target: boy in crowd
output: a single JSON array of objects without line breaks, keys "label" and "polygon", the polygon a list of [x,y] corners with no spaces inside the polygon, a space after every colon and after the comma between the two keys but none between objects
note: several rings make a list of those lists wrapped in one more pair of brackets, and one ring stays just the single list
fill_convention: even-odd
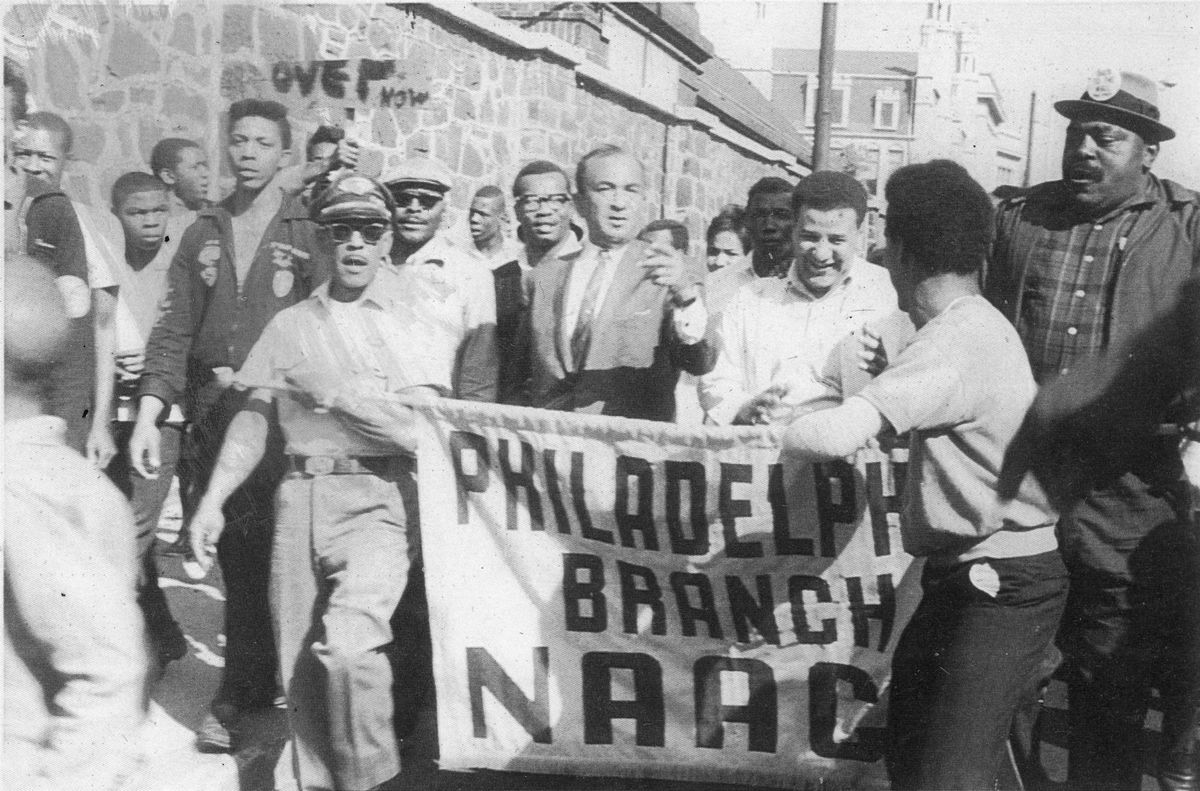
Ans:
[{"label": "boy in crowd", "polygon": [[[664,218],[651,221],[639,232],[638,239],[652,246],[668,246],[673,248],[686,258],[689,244],[688,230],[684,224],[678,221]],[[676,402],[675,422],[684,425],[700,425],[705,418],[699,402],[697,391],[697,377],[685,371],[681,371],[675,394]]]},{"label": "boy in crowd", "polygon": [[492,274],[496,307],[496,340],[500,377],[504,379],[504,370],[512,362],[523,305],[523,272],[521,249],[507,240],[506,231],[510,221],[503,192],[495,185],[486,185],[476,191],[470,206],[468,219],[475,257],[487,266]]},{"label": "boy in crowd", "polygon": [[516,262],[519,258],[517,248],[508,241],[506,233],[510,220],[503,191],[493,185],[485,185],[476,191],[469,208],[468,223],[476,256],[485,263],[494,272],[510,263]]},{"label": "boy in crowd", "polygon": [[767,176],[752,185],[748,193],[745,217],[751,240],[751,263],[754,274],[758,277],[785,277],[792,265],[792,228],[795,218],[790,204],[794,185],[779,177]]},{"label": "boy in crowd", "polygon": [[1015,330],[979,293],[979,275],[989,244],[992,209],[988,195],[958,164],[941,160],[899,169],[887,183],[887,258],[901,307],[919,328],[911,343],[861,391],[833,409],[810,413],[791,423],[784,436],[784,452],[803,463],[846,458],[882,432],[911,433],[909,472],[902,526],[905,551],[926,559],[920,604],[900,638],[893,659],[889,706],[888,771],[895,789],[992,789],[1016,713],[1029,694],[1067,602],[1067,572],[1058,551],[1053,508],[1031,474],[1002,495],[1000,477],[1005,454],[1037,392],[1030,366]]},{"label": "boy in crowd", "polygon": [[688,231],[685,225],[679,221],[667,219],[658,219],[647,224],[638,235],[638,239],[650,245],[668,245],[679,251],[683,256],[687,254],[689,243]]},{"label": "boy in crowd", "polygon": [[113,381],[113,354],[116,283],[110,270],[112,255],[99,232],[82,211],[83,207],[70,200],[61,188],[62,174],[73,143],[73,132],[65,120],[50,112],[29,113],[14,143],[13,160],[26,176],[20,229],[26,237],[17,244],[33,256],[51,264],[67,306],[67,313],[72,322],[72,336],[65,348],[63,363],[51,373],[52,382],[49,409],[67,422],[67,442],[100,468],[106,467],[116,450],[108,426],[109,414],[100,407],[111,404]]},{"label": "boy in crowd", "polygon": [[171,198],[170,217],[177,220],[176,224],[180,233],[194,220],[198,211],[210,205],[208,194],[210,173],[207,156],[199,144],[191,140],[180,138],[165,138],[157,143],[150,152],[150,171],[169,188]]},{"label": "boy in crowd", "polygon": [[[141,476],[153,479],[162,467],[162,424],[172,405],[181,401],[191,423],[188,456],[194,466],[195,487],[206,487],[228,424],[244,403],[246,394],[232,387],[234,376],[267,323],[279,311],[307,297],[313,287],[325,279],[327,251],[300,201],[282,192],[276,179],[291,150],[291,130],[285,106],[273,101],[246,99],[231,104],[228,115],[228,155],[236,181],[233,193],[217,206],[201,210],[195,223],[185,232],[169,270],[167,300],[146,344],[145,369],[139,382],[137,420],[130,440],[129,461]],[[277,432],[254,473],[229,499],[225,513],[232,529],[226,530],[217,553],[226,587],[226,662],[222,682],[197,739],[202,750],[229,751],[241,711],[271,705],[275,700],[276,659],[267,600],[273,493],[284,468]]]},{"label": "boy in crowd", "polygon": [[135,472],[129,462],[128,447],[136,416],[136,391],[145,363],[145,346],[166,293],[169,264],[178,245],[178,237],[166,242],[171,197],[167,185],[148,173],[130,172],[119,177],[112,188],[111,205],[123,233],[124,262],[114,273],[119,284],[116,326],[116,402],[114,435],[118,450],[107,472],[133,505],[141,567],[137,596],[160,664],[184,657],[188,646],[159,586],[155,554],[156,530],[179,460],[184,424],[181,407],[174,403],[161,426],[159,474],[154,478],[144,478]]}]

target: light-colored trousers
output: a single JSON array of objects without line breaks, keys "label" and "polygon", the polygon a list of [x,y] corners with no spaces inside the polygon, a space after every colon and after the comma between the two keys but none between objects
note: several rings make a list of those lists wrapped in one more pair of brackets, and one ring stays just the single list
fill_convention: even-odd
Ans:
[{"label": "light-colored trousers", "polygon": [[394,459],[380,475],[366,474],[309,476],[293,473],[280,484],[277,501],[277,520],[271,570],[271,604],[294,749],[296,780],[301,791],[366,791],[400,772],[400,740],[394,724],[393,631],[391,622],[419,554],[417,496],[414,460]]}]

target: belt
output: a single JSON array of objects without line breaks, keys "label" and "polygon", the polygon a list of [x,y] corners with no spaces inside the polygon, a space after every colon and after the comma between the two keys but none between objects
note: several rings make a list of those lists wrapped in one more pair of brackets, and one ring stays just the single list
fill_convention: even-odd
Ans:
[{"label": "belt", "polygon": [[349,475],[366,474],[380,476],[394,475],[412,467],[412,459],[404,456],[367,456],[345,457],[288,455],[288,474],[294,476],[303,476],[312,477],[330,475]]}]

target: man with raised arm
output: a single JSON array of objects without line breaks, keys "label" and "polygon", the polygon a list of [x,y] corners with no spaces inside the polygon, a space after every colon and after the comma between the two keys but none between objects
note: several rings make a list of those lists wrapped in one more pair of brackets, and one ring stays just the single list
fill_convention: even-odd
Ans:
[{"label": "man with raised arm", "polygon": [[980,295],[978,279],[988,248],[992,210],[989,195],[955,162],[937,160],[900,169],[888,181],[887,260],[900,304],[918,329],[913,339],[867,386],[836,408],[808,413],[791,424],[784,435],[784,452],[803,464],[849,457],[881,433],[909,434],[909,464],[901,526],[905,552],[925,558],[920,603],[901,636],[893,657],[889,701],[888,770],[894,789],[993,789],[1014,719],[1033,685],[1066,603],[1067,577],[1055,534],[1056,515],[1033,475],[1026,475],[1010,493],[1000,486],[1005,455],[1037,391],[1029,365],[1013,326]]},{"label": "man with raised arm", "polygon": [[702,374],[710,362],[704,337],[707,315],[701,294],[702,271],[669,244],[648,245],[635,239],[642,226],[646,195],[644,166],[627,151],[616,146],[603,146],[582,157],[577,168],[577,206],[588,227],[588,240],[580,251],[541,262],[530,274],[530,305],[522,329],[523,359],[529,360],[529,404],[537,407],[671,422],[675,415],[675,389],[680,370]]}]

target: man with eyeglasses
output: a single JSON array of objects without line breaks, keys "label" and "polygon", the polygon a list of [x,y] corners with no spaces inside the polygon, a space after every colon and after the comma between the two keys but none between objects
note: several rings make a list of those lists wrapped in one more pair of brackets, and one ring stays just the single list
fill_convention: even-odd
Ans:
[{"label": "man with eyeglasses", "polygon": [[524,254],[523,268],[534,269],[541,261],[573,253],[582,248],[582,232],[573,222],[576,215],[571,195],[568,176],[559,165],[543,160],[527,163],[518,173],[513,183],[513,194],[519,228],[517,237],[523,242]]},{"label": "man with eyeglasses", "polygon": [[237,383],[251,392],[229,429],[217,468],[193,522],[192,541],[196,557],[205,557],[224,529],[223,503],[249,476],[266,449],[270,428],[278,422],[286,443],[288,473],[279,486],[271,574],[272,607],[296,759],[296,778],[301,789],[375,789],[400,773],[400,737],[396,728],[397,688],[412,681],[396,675],[396,655],[413,636],[393,629],[393,616],[417,569],[415,443],[411,409],[388,398],[394,393],[438,395],[438,371],[427,366],[414,339],[422,330],[402,305],[388,262],[393,242],[391,197],[382,185],[362,175],[343,175],[312,202],[311,215],[334,246],[332,276],[306,299],[274,316],[237,374]]},{"label": "man with eyeglasses", "polygon": [[497,395],[496,305],[491,273],[470,255],[438,235],[446,203],[445,197],[452,185],[450,171],[438,160],[414,158],[403,161],[380,178],[394,200],[395,232],[390,263],[399,277],[398,285],[407,294],[406,306],[417,315],[423,328],[420,350],[428,366],[440,372],[436,383],[457,399],[494,402]]},{"label": "man with eyeglasses", "polygon": [[[167,297],[145,347],[145,367],[139,383],[137,419],[130,442],[129,461],[140,475],[154,480],[162,471],[160,426],[178,401],[193,423],[187,439],[196,487],[203,489],[210,480],[227,426],[246,401],[244,392],[232,387],[235,375],[264,328],[277,312],[304,299],[326,275],[327,252],[301,202],[282,193],[277,177],[291,152],[291,128],[283,104],[246,98],[231,104],[228,115],[228,156],[236,180],[233,193],[219,204],[202,210],[183,236],[169,269]],[[283,472],[280,439],[276,430],[252,475],[228,497],[224,511],[231,528],[224,532],[217,552],[226,588],[226,653],[222,683],[198,735],[198,746],[207,752],[230,751],[241,712],[272,705],[275,698],[275,655],[267,599],[273,492]]]},{"label": "man with eyeglasses", "polygon": [[507,265],[493,271],[495,283],[500,364],[499,385],[500,400],[505,403],[521,403],[528,397],[521,390],[524,383],[517,362],[520,352],[520,324],[526,305],[529,272],[541,261],[576,252],[581,248],[582,231],[573,223],[575,213],[567,175],[557,164],[537,159],[523,166],[514,180],[513,193],[515,212],[518,223],[517,236],[521,243],[515,265]]}]

